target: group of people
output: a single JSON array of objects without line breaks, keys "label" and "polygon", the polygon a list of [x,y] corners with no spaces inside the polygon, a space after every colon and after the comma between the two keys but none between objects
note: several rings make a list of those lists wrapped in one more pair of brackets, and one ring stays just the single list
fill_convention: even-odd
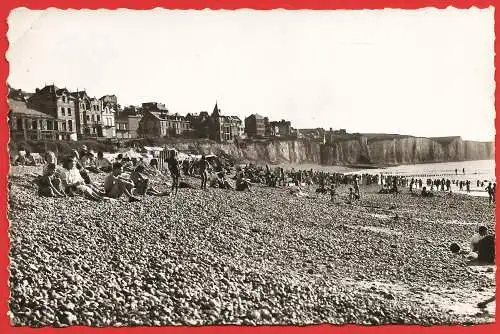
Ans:
[{"label": "group of people", "polygon": [[[141,200],[141,196],[149,195],[156,196],[165,196],[170,194],[166,191],[161,192],[152,187],[149,180],[147,167],[141,159],[130,159],[119,154],[112,163],[105,158],[102,152],[98,152],[97,160],[93,152],[88,151],[84,145],[80,151],[72,150],[70,154],[62,158],[62,162],[60,166],[54,152],[49,151],[44,155],[45,164],[42,171],[42,175],[36,179],[40,195],[50,197],[69,197],[81,195],[89,199],[98,201],[110,199],[117,199],[124,195],[132,202]],[[102,185],[96,185],[90,177],[89,173],[107,173]]]}]

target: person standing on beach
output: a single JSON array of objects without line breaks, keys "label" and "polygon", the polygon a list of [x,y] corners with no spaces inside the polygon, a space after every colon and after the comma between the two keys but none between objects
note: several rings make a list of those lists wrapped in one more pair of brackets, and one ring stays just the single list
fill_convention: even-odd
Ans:
[{"label": "person standing on beach", "polygon": [[458,170],[456,168],[455,170],[455,174],[457,175],[458,174]]},{"label": "person standing on beach", "polygon": [[171,190],[172,194],[177,194],[177,193],[179,186],[180,170],[179,163],[176,157],[176,152],[175,150],[171,150],[168,158],[167,161],[168,168],[170,172],[172,179],[172,183]]},{"label": "person standing on beach", "polygon": [[354,191],[355,195],[359,200],[360,196],[360,193],[358,177],[356,176],[355,175],[354,182]]},{"label": "person standing on beach", "polygon": [[463,174],[465,174],[465,168],[463,168]]},{"label": "person standing on beach", "polygon": [[206,186],[208,178],[208,169],[210,166],[207,160],[206,159],[205,155],[202,155],[201,159],[199,163],[200,172],[201,178],[201,189],[207,189],[207,186]]},{"label": "person standing on beach", "polygon": [[[490,181],[488,185],[485,189],[487,191],[489,198],[489,203],[491,204],[493,200],[494,203],[494,193],[493,189],[492,184]],[[496,189],[496,184],[495,187]]]},{"label": "person standing on beach", "polygon": [[470,183],[471,183],[468,179],[466,182],[466,192],[469,193],[470,193]]},{"label": "person standing on beach", "polygon": [[496,183],[494,183],[492,189],[492,200],[494,204],[496,201]]}]

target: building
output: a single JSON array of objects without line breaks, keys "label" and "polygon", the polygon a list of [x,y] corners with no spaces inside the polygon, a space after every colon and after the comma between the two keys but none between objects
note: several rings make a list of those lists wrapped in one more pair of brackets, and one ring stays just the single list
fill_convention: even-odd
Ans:
[{"label": "building", "polygon": [[132,139],[139,138],[139,132],[138,134],[140,120],[142,119],[142,108],[135,106],[128,106],[122,110],[118,110],[115,115],[116,137],[122,139]]},{"label": "building", "polygon": [[251,138],[261,138],[265,137],[265,132],[266,127],[264,117],[258,114],[254,114],[245,118],[245,131],[248,137]]},{"label": "building", "polygon": [[161,138],[167,136],[168,132],[167,125],[167,112],[163,111],[144,111],[143,116],[139,123],[138,135],[142,138]]},{"label": "building", "polygon": [[116,128],[115,121],[116,115],[119,110],[119,106],[115,95],[105,95],[99,99],[102,104],[102,131],[103,137],[108,138],[112,138],[116,137]]},{"label": "building", "polygon": [[25,101],[16,99],[8,98],[9,112],[9,120],[10,136],[13,141],[32,140],[55,140],[59,139],[58,122],[54,116],[46,114],[36,110],[28,108]]},{"label": "building", "polygon": [[26,105],[28,109],[38,111],[44,114],[52,116],[56,121],[54,124],[54,128],[57,132],[57,139],[64,140],[77,140],[77,132],[75,103],[76,103],[75,99],[66,88],[59,88],[54,85],[48,85],[41,89],[36,89],[35,93],[28,98]]},{"label": "building", "polygon": [[116,137],[120,139],[133,139],[138,138],[139,123],[142,117],[142,115],[129,114],[122,111],[116,114],[115,121],[116,133]]},{"label": "building", "polygon": [[123,109],[123,112],[128,114],[131,115],[142,115],[142,108],[139,106],[135,106],[131,105],[126,107]]},{"label": "building", "polygon": [[199,113],[189,113],[186,115],[186,119],[190,124],[192,131],[193,137],[198,138],[211,138],[211,135],[214,131],[215,126],[208,112],[207,111],[203,111]]},{"label": "building", "polygon": [[212,114],[209,114],[206,110],[199,113],[191,113],[186,116],[186,120],[190,123],[195,135],[199,138],[206,138],[221,142],[232,142],[236,139],[243,137],[244,131],[241,119],[237,116],[223,115],[216,101]]},{"label": "building", "polygon": [[315,140],[324,140],[325,136],[325,130],[322,128],[315,128],[313,129],[298,129],[297,132],[297,137],[300,138],[305,138]]},{"label": "building", "polygon": [[94,97],[90,97],[85,91],[79,91],[71,93],[71,94],[75,100],[77,129],[79,138],[96,138],[103,137],[102,101]]},{"label": "building", "polygon": [[270,131],[270,136],[275,137],[288,137],[292,135],[292,130],[291,123],[290,121],[286,121],[282,119],[281,121],[273,121],[269,123]]},{"label": "building", "polygon": [[213,121],[214,126],[212,128],[211,139],[221,142],[232,142],[236,139],[240,137],[241,130],[242,126],[242,122],[240,118],[236,116],[229,116],[223,115],[221,110],[216,101],[211,117]]},{"label": "building", "polygon": [[179,113],[170,114],[164,104],[156,102],[142,103],[142,108],[143,116],[139,123],[138,133],[140,137],[151,138],[172,137],[181,136],[190,131],[190,123],[185,117],[178,114]]}]

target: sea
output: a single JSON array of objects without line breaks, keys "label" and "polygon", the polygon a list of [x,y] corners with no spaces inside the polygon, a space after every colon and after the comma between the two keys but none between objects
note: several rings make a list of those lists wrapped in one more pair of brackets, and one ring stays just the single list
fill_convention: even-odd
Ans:
[{"label": "sea", "polygon": [[[450,162],[438,163],[412,164],[372,169],[360,169],[341,166],[325,166],[313,164],[284,164],[278,165],[284,168],[307,169],[320,170],[348,174],[372,174],[395,175],[421,179],[425,182],[428,178],[433,179],[442,178],[459,181],[471,180],[471,191],[470,195],[477,196],[487,196],[485,189],[489,182],[495,182],[495,160],[477,160],[473,161]],[[459,187],[452,185],[452,192],[465,193],[465,191],[460,192]],[[477,181],[480,181],[480,187],[477,186]]]}]

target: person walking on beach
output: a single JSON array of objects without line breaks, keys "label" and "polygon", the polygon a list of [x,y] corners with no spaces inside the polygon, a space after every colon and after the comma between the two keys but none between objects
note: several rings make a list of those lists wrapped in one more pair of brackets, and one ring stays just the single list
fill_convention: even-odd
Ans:
[{"label": "person walking on beach", "polygon": [[412,178],[410,182],[410,187],[409,185],[410,192],[413,192],[414,179]]},{"label": "person walking on beach", "polygon": [[465,168],[463,168],[463,173],[465,176]]},{"label": "person walking on beach", "polygon": [[455,170],[455,174],[457,175],[458,174],[458,170],[456,168]]},{"label": "person walking on beach", "polygon": [[468,179],[466,182],[466,192],[469,193],[470,193],[470,183],[471,183]]}]

